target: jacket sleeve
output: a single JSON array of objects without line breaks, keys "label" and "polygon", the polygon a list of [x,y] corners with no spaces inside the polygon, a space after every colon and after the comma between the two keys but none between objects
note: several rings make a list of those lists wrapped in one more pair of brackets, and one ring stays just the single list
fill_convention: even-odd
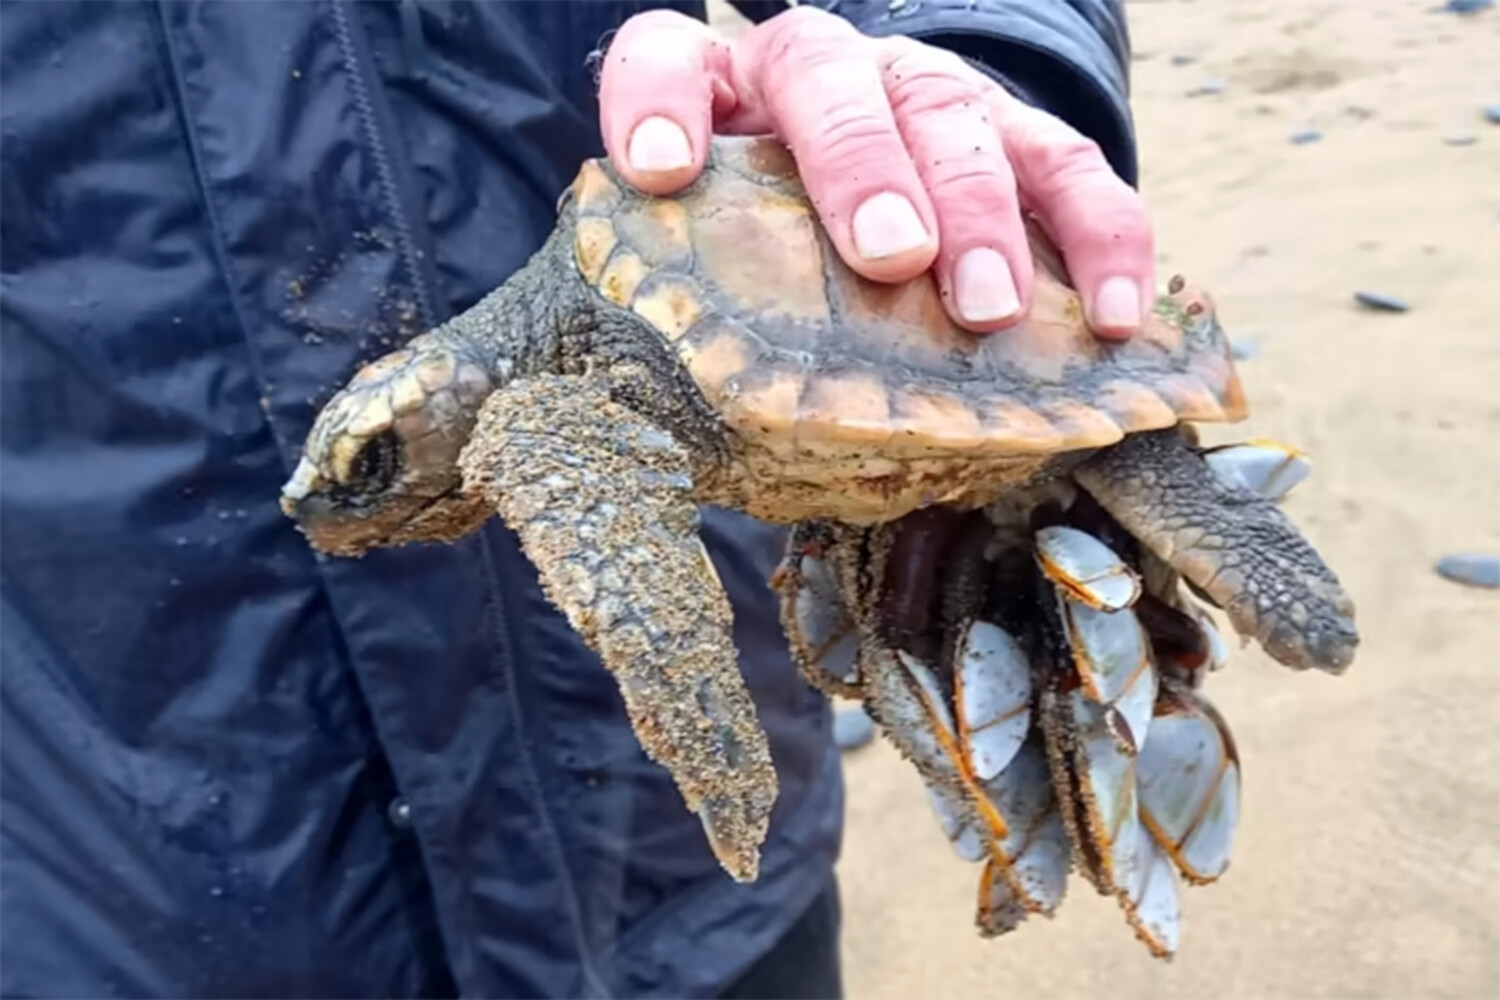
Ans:
[{"label": "jacket sleeve", "polygon": [[[862,33],[878,37],[900,34],[955,52],[977,66],[1023,100],[1062,119],[1098,143],[1111,166],[1130,185],[1138,184],[1138,164],[1129,98],[1130,41],[1123,0],[814,0],[803,1],[850,20]],[[759,22],[786,8],[785,1],[744,0],[734,4],[747,17]]]}]

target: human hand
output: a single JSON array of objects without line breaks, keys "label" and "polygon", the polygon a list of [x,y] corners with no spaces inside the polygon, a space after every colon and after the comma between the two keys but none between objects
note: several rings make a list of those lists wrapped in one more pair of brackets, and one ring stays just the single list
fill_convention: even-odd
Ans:
[{"label": "human hand", "polygon": [[749,30],[732,42],[701,22],[669,10],[638,14],[622,26],[607,51],[601,77],[601,125],[607,152],[628,181],[647,194],[668,195],[692,183],[703,167],[711,134],[773,134],[789,146],[821,221],[845,263],[872,281],[907,281],[933,266],[949,313],[957,324],[979,333],[1011,326],[1029,309],[1035,276],[1021,215],[1031,211],[1063,253],[1091,325],[1102,338],[1125,339],[1138,330],[1155,294],[1151,224],[1140,196],[1112,171],[1097,144],[1055,117],[1021,102],[955,54],[906,38],[872,39],[835,15],[797,6]]}]

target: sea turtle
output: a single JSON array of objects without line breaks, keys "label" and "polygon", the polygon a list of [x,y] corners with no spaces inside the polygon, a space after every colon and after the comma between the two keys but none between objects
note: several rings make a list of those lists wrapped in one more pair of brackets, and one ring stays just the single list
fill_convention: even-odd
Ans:
[{"label": "sea turtle", "polygon": [[1239,420],[1246,404],[1209,298],[1175,281],[1140,335],[1109,344],[1091,334],[1058,252],[1034,226],[1030,236],[1039,274],[1028,320],[984,338],[952,325],[931,275],[892,287],[863,280],[842,263],[820,227],[787,149],[772,137],[715,138],[702,177],[674,198],[648,197],[627,186],[605,159],[587,161],[560,200],[557,227],[528,263],[471,308],[358,371],[318,414],[281,502],[319,551],[353,557],[375,546],[460,539],[498,512],[537,568],[544,591],[615,676],[642,747],[670,770],[724,867],[735,879],[753,880],[777,784],[766,741],[737,668],[728,599],[698,536],[698,505],[722,505],[780,524],[825,517],[852,524],[887,522],[934,504],[972,508],[1042,479],[1086,475],[1099,500],[1190,580],[1221,599],[1241,629],[1260,636],[1285,663],[1342,670],[1356,643],[1348,603],[1333,576],[1288,521],[1268,505],[1223,505],[1199,489],[1210,474],[1174,428],[1181,421]]}]

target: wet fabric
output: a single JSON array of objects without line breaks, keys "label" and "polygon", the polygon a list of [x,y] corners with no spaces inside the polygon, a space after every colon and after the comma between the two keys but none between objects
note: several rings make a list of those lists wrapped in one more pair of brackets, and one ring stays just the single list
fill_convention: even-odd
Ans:
[{"label": "wet fabric", "polygon": [[[377,552],[357,561],[316,558],[275,503],[317,408],[359,364],[473,303],[523,262],[551,229],[555,200],[583,158],[600,154],[592,51],[642,3],[48,2],[0,5],[0,554],[0,742],[0,989],[6,996],[714,996],[769,951],[825,885],[839,850],[844,796],[827,704],[791,668],[767,585],[782,533],[726,511],[705,512],[705,539],[733,600],[745,674],[769,734],[782,788],[758,884],[739,887],[722,874],[669,778],[635,744],[611,678],[543,598],[513,535],[497,522],[460,544]],[[1125,32],[1117,3],[978,2],[832,5],[868,32],[921,34],[1003,70],[1011,83],[1093,134],[1125,176],[1135,176],[1124,84]],[[769,16],[781,4],[743,3],[751,17]]]}]

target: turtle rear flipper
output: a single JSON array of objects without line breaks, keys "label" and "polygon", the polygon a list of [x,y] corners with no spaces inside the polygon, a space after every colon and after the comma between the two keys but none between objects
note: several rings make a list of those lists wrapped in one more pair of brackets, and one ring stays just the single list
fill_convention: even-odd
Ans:
[{"label": "turtle rear flipper", "polygon": [[1295,669],[1317,668],[1338,675],[1350,666],[1358,643],[1353,604],[1330,569],[1274,501],[1252,491],[1230,487],[1175,429],[1132,435],[1074,469],[1074,478],[1120,524],[1227,612],[1238,633],[1252,637],[1276,660]]},{"label": "turtle rear flipper", "polygon": [[768,746],[738,667],[728,598],[698,534],[699,520],[687,453],[670,435],[610,398],[604,381],[588,377],[543,375],[499,389],[483,405],[473,434],[460,459],[466,491],[481,493],[519,537],[549,599],[616,676],[633,729],[648,754],[671,772],[690,809],[698,814],[721,865],[739,881],[753,881],[777,788]]}]

